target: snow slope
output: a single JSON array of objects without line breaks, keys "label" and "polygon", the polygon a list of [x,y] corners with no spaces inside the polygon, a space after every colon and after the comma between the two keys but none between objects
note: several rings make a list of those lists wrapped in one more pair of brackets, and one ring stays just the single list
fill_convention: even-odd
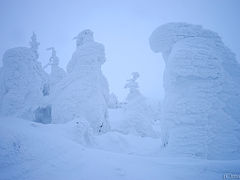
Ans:
[{"label": "snow slope", "polygon": [[[51,179],[65,180],[153,180],[165,179],[170,180],[182,179],[187,180],[203,180],[217,180],[222,179],[224,173],[240,173],[240,161],[212,161],[189,158],[166,158],[159,155],[151,156],[142,156],[131,153],[121,153],[111,152],[84,146],[72,139],[72,134],[69,128],[72,125],[66,124],[65,125],[59,124],[45,125],[14,118],[1,118],[0,125],[0,180],[53,180]],[[139,144],[143,149],[146,144]],[[130,136],[125,138],[131,139]],[[102,140],[101,144],[105,144]],[[110,146],[114,146],[113,142]]]}]

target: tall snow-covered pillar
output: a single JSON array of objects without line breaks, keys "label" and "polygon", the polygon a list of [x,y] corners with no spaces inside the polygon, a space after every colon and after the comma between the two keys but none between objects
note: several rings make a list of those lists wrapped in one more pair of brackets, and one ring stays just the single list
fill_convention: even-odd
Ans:
[{"label": "tall snow-covered pillar", "polygon": [[169,23],[159,27],[154,31],[150,37],[150,43],[151,49],[155,52],[161,52],[166,65],[164,76],[165,99],[163,105],[163,116],[165,129],[168,129],[168,145],[166,149],[171,155],[182,156],[195,156],[208,159],[240,159],[240,76],[240,67],[236,60],[234,55],[224,44],[219,36],[215,33],[209,30],[204,29],[200,26],[182,23]]},{"label": "tall snow-covered pillar", "polygon": [[95,133],[100,133],[105,132],[109,129],[108,116],[108,112],[107,108],[109,93],[108,87],[108,83],[101,70],[101,67],[105,61],[105,54],[103,45],[94,41],[93,34],[92,30],[83,30],[76,38],[76,49],[72,56],[72,57],[67,66],[67,73],[66,78],[59,83],[54,87],[53,94],[52,107],[53,123],[62,123],[77,119],[87,120],[87,121],[93,129]]}]

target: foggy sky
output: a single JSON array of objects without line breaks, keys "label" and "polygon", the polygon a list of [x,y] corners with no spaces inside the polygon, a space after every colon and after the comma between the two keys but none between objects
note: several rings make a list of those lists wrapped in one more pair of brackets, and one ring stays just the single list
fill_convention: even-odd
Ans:
[{"label": "foggy sky", "polygon": [[160,25],[169,22],[183,22],[199,24],[218,33],[222,38],[226,45],[232,49],[237,55],[238,61],[240,54],[240,19],[240,1],[236,0],[144,0],[146,1],[138,0],[134,1],[128,0],[115,1],[87,0],[50,0],[14,0],[0,0],[0,54],[1,58],[6,49],[18,46],[29,46],[30,37],[33,31],[37,34],[40,45],[39,52],[40,56],[39,60],[43,65],[47,64],[50,54],[45,48],[54,46],[60,59],[60,66],[65,68],[75,48],[75,42],[71,39],[81,31],[88,28],[94,32],[95,40],[105,45],[107,61],[103,66],[103,71],[109,81],[110,89],[122,99],[125,98],[127,91],[123,88],[126,80],[130,78],[130,73],[137,70],[140,74],[139,84],[141,92],[148,97],[161,99],[163,96],[162,79],[162,75],[164,68],[164,63],[160,54],[155,54],[150,50],[148,39],[152,31]]}]

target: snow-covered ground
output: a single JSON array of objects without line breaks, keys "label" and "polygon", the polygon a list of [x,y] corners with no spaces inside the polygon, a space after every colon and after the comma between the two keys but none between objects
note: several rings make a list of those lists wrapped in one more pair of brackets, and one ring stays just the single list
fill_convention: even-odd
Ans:
[{"label": "snow-covered ground", "polygon": [[50,124],[46,125],[15,118],[1,118],[0,125],[0,179],[3,180],[50,180],[54,179],[61,180],[139,180],[183,179],[187,179],[191,180],[195,179],[216,180],[222,179],[224,174],[229,173],[240,173],[240,161],[213,161],[190,158],[172,158],[162,156],[159,150],[161,142],[157,139],[146,138],[129,135],[125,135],[115,132],[111,132],[97,137],[93,137],[88,143],[83,145],[76,137],[76,129],[72,128],[76,122],[64,124]]}]

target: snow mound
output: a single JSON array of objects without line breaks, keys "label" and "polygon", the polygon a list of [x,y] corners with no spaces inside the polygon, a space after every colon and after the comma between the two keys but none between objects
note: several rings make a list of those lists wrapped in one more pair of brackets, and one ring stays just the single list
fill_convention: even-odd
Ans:
[{"label": "snow mound", "polygon": [[[165,137],[169,144],[167,149],[171,154],[193,156],[210,159],[240,159],[240,113],[239,109],[240,99],[240,95],[239,91],[240,87],[240,67],[236,60],[234,55],[224,44],[216,33],[209,30],[204,29],[200,26],[183,23],[171,23],[160,26],[154,31],[150,37],[150,45],[153,51],[162,53],[166,64],[166,68],[164,74],[165,99],[163,103],[163,123],[166,130]],[[171,134],[168,135],[168,129]]]}]

